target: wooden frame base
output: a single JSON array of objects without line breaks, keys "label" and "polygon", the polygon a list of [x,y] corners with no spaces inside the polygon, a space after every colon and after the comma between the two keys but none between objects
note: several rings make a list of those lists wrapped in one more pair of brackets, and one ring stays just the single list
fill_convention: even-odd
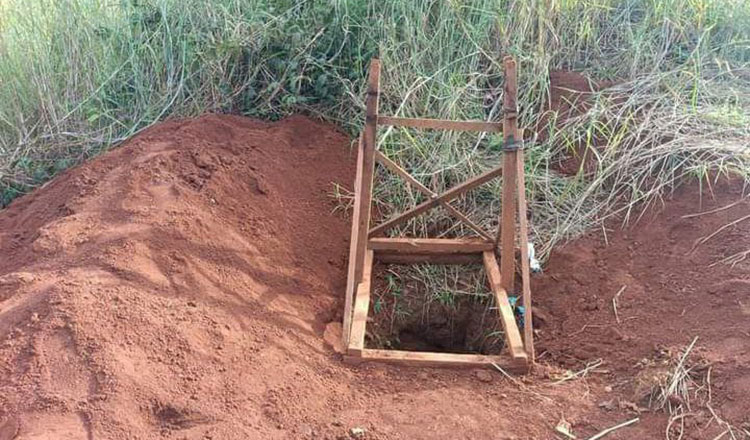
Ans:
[{"label": "wooden frame base", "polygon": [[357,364],[372,361],[382,362],[411,367],[433,367],[466,368],[499,367],[505,371],[520,374],[526,373],[530,367],[524,359],[520,361],[501,355],[495,356],[468,354],[462,354],[431,352],[420,352],[393,350],[365,349],[356,354],[347,354],[344,358],[348,363]]},{"label": "wooden frame base", "polygon": [[493,250],[493,243],[480,239],[445,239],[403,238],[370,238],[366,247],[374,251],[377,260],[385,263],[398,264],[430,263],[435,264],[469,264],[482,262],[481,252]]},{"label": "wooden frame base", "polygon": [[[347,350],[346,359],[353,362],[373,360],[411,365],[442,366],[471,366],[496,365],[514,372],[525,370],[534,360],[531,296],[527,255],[528,229],[526,210],[523,151],[522,146],[523,132],[518,126],[516,62],[510,56],[503,59],[505,75],[503,98],[503,121],[465,121],[387,116],[379,114],[380,78],[380,63],[378,59],[371,60],[367,83],[365,124],[357,146],[357,169],[354,187],[354,208],[344,309],[342,340]],[[372,265],[376,259],[385,263],[408,264],[424,262],[435,264],[483,264],[497,305],[498,317],[505,331],[508,355],[496,356],[380,350],[365,349],[366,324],[370,299]],[[376,150],[378,125],[420,129],[491,132],[504,134],[503,163],[454,186],[439,194],[431,190],[398,164]],[[427,197],[422,203],[371,228],[371,212],[375,165],[376,161]],[[479,238],[439,239],[382,238],[385,233],[440,205],[453,217],[477,234]],[[502,175],[502,210],[497,233],[492,235],[452,205],[450,201]],[[507,293],[514,292],[515,252],[520,246],[521,272],[525,327],[522,339]],[[500,253],[500,266],[496,258],[496,252]],[[516,233],[516,216],[519,228]]]},{"label": "wooden frame base", "polygon": [[[517,324],[505,290],[500,285],[500,270],[494,255],[493,244],[482,240],[454,239],[428,239],[378,238],[369,240],[365,261],[362,280],[357,286],[349,341],[344,359],[352,364],[368,361],[379,361],[409,366],[454,367],[483,367],[496,365],[507,371],[521,373],[528,370],[529,362]],[[393,262],[395,258],[401,264],[439,260],[447,264],[462,264],[466,262],[483,262],[495,298],[498,315],[506,336],[507,355],[490,356],[486,355],[445,353],[371,349],[365,348],[366,326],[370,299],[372,270],[375,261]]]}]

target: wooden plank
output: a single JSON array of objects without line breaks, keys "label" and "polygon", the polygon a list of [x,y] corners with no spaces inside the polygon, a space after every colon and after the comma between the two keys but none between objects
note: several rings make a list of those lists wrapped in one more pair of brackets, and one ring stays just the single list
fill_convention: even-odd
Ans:
[{"label": "wooden plank", "polygon": [[[501,224],[495,243],[501,246],[501,261],[502,285],[506,291],[512,292],[514,288],[515,274],[515,221],[516,207],[515,202],[516,192],[516,175],[517,151],[504,151],[503,158],[503,179],[502,202]],[[504,64],[505,69],[503,134],[505,142],[522,141],[517,126],[516,96],[517,92],[516,65],[512,57],[504,57]]]},{"label": "wooden plank", "polygon": [[358,284],[362,278],[366,248],[367,235],[370,225],[371,208],[374,166],[374,157],[376,137],[380,73],[380,61],[376,58],[372,58],[370,65],[366,102],[366,119],[363,134],[363,155],[362,176],[360,184],[360,196],[358,209],[360,212],[358,220],[358,230],[357,249],[355,263],[355,280]]},{"label": "wooden plank", "polygon": [[374,258],[373,251],[367,251],[364,266],[362,281],[358,284],[351,329],[351,334],[347,352],[350,354],[356,354],[360,352],[364,349],[365,336],[366,332],[366,325],[369,308],[371,284],[371,276]]},{"label": "wooden plank", "polygon": [[530,285],[530,275],[528,245],[528,233],[527,210],[525,187],[524,152],[520,150],[517,155],[518,201],[519,236],[521,255],[522,296],[524,308],[524,343],[526,352],[529,359],[533,364],[535,358],[532,308],[532,303]]},{"label": "wooden plank", "polygon": [[438,129],[458,131],[502,132],[502,123],[497,122],[477,121],[460,121],[440,119],[416,118],[406,118],[387,116],[378,116],[378,125],[391,126],[407,127],[425,129]]},{"label": "wooden plank", "polygon": [[492,242],[479,239],[456,238],[444,239],[420,238],[371,238],[368,242],[368,248],[377,251],[387,251],[398,254],[446,254],[456,253],[460,254],[471,253],[477,253],[489,250],[493,250],[494,246]]},{"label": "wooden plank", "polygon": [[369,233],[370,237],[383,233],[396,226],[407,221],[412,218],[421,214],[443,202],[447,202],[459,196],[465,192],[477,187],[487,182],[500,175],[503,171],[503,167],[497,167],[464,182],[429,200],[371,229]]},{"label": "wooden plank", "polygon": [[[429,197],[436,197],[437,194],[422,184],[397,164],[377,150],[374,157],[394,173],[400,176],[409,183],[415,187],[421,192]],[[485,239],[492,240],[491,236],[479,226],[472,222],[469,218],[445,201],[439,202],[452,216],[465,224]]]},{"label": "wooden plank", "polygon": [[490,286],[495,296],[496,304],[498,309],[499,317],[505,332],[506,342],[511,355],[514,359],[521,358],[526,359],[527,357],[518,327],[516,323],[512,308],[509,302],[506,291],[502,286],[502,278],[493,251],[485,251],[483,254],[484,264]]},{"label": "wooden plank", "polygon": [[354,306],[354,311],[351,326],[351,332],[346,352],[350,354],[357,355],[364,347],[366,331],[366,323],[369,310],[370,291],[365,283],[363,282],[358,284]]},{"label": "wooden plank", "polygon": [[346,292],[345,290],[345,302],[342,326],[342,331],[343,347],[348,347],[351,328],[351,324],[352,306],[357,285],[356,274],[356,258],[358,246],[359,230],[359,217],[360,215],[359,204],[362,174],[363,151],[362,148],[362,137],[360,135],[357,150],[357,155],[356,170],[354,186],[354,197],[351,235],[350,240]]},{"label": "wooden plank", "polygon": [[506,291],[513,292],[515,277],[515,223],[516,211],[515,207],[516,185],[515,167],[514,165],[516,152],[510,153],[504,153],[502,201],[501,225],[497,235],[496,244],[500,249],[500,259],[503,287]]},{"label": "wooden plank", "polygon": [[467,367],[471,368],[484,367],[492,367],[493,363],[507,371],[521,374],[528,371],[528,366],[524,359],[512,359],[506,356],[497,356],[470,354],[463,354],[390,350],[365,349],[361,352],[361,356],[354,358],[344,358],[353,361],[378,361],[414,367],[443,367],[456,368]]},{"label": "wooden plank", "polygon": [[444,265],[457,265],[476,264],[482,262],[482,253],[466,254],[412,254],[394,253],[386,251],[376,251],[376,257],[377,261],[389,264],[405,264],[426,263]]}]

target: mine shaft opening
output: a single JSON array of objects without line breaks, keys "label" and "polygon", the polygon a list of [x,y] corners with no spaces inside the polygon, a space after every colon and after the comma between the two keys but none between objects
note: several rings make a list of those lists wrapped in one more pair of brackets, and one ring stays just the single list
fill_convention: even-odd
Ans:
[{"label": "mine shaft opening", "polygon": [[373,268],[372,286],[365,346],[369,348],[462,354],[500,354],[505,346],[505,335],[499,319],[494,296],[490,290],[484,268],[481,264],[446,265],[428,264],[392,264],[376,263]]}]

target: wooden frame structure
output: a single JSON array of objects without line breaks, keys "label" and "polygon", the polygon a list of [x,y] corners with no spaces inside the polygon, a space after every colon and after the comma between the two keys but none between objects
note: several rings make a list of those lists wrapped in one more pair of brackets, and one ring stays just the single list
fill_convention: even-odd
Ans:
[{"label": "wooden frame structure", "polygon": [[[517,80],[516,63],[510,56],[503,60],[505,72],[503,107],[503,122],[461,121],[380,116],[378,112],[380,65],[378,58],[371,61],[368,79],[365,127],[359,139],[355,185],[355,192],[343,326],[343,340],[346,351],[345,360],[357,362],[371,360],[413,365],[438,366],[481,366],[494,364],[513,372],[526,372],[534,358],[531,295],[530,290],[523,150],[520,146],[522,137],[517,125]],[[496,356],[369,349],[365,347],[366,322],[369,309],[372,267],[375,260],[391,263],[407,264],[421,262],[444,264],[483,263],[498,310],[498,317],[504,329],[508,354]],[[398,165],[375,149],[377,126],[392,126],[431,129],[504,133],[503,164],[436,195]],[[376,160],[427,196],[428,200],[374,227],[370,227],[374,167]],[[493,237],[448,203],[464,193],[503,174],[502,209],[498,231]],[[385,232],[437,206],[442,206],[454,217],[476,232],[478,238],[443,239],[421,238],[381,238]],[[522,338],[507,295],[514,290],[517,212],[521,262],[522,300],[524,307],[524,329]],[[497,250],[500,255],[499,266],[496,257]]]}]

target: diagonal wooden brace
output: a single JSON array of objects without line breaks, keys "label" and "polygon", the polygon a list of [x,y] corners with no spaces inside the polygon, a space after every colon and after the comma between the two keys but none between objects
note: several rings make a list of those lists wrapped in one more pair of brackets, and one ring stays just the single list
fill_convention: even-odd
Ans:
[{"label": "diagonal wooden brace", "polygon": [[480,175],[468,180],[425,202],[373,228],[369,232],[369,236],[372,237],[384,232],[415,217],[444,202],[450,201],[464,193],[481,185],[493,179],[502,174],[503,170],[502,166],[490,170]]},{"label": "diagonal wooden brace", "polygon": [[[425,186],[397,164],[387,157],[376,150],[375,155],[376,160],[382,163],[382,164],[414,186],[421,192],[432,199],[438,195]],[[479,226],[472,221],[465,215],[453,207],[446,201],[440,201],[440,204],[454,217],[465,224],[488,241],[492,241],[494,239]]]},{"label": "diagonal wooden brace", "polygon": [[490,251],[483,251],[483,257],[485,268],[490,286],[494,294],[499,317],[504,329],[507,347],[512,357],[518,359],[524,359],[528,357],[524,350],[524,346],[506,291],[502,286],[502,279],[497,263],[494,252]]}]

